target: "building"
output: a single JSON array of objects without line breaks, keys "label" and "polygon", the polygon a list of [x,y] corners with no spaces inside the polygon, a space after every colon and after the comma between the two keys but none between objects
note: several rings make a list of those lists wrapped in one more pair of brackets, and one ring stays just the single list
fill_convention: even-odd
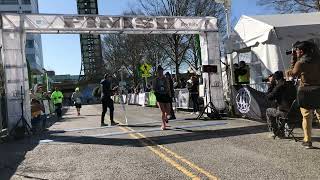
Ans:
[{"label": "building", "polygon": [[[100,35],[88,34],[81,34],[80,36],[81,50],[82,57],[81,74],[83,76],[80,76],[82,80],[85,80],[89,82],[96,82],[103,78],[104,71],[102,51],[101,43],[101,39]],[[98,4],[97,0],[77,0],[78,15],[79,14],[91,14],[95,15],[99,14],[98,9]]]},{"label": "building", "polygon": [[[29,63],[32,74],[36,75],[37,74],[42,74],[43,72],[43,62],[42,47],[41,36],[37,34],[29,34],[27,35],[26,46],[26,58]],[[0,13],[39,13],[38,6],[38,0],[0,0]]]}]

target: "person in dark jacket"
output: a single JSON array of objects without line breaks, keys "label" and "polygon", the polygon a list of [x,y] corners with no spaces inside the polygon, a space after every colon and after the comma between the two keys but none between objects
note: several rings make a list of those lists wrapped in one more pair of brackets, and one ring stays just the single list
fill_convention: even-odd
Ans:
[{"label": "person in dark jacket", "polygon": [[[296,97],[296,89],[293,83],[289,82],[286,82],[282,71],[278,71],[273,74],[273,80],[274,80],[276,84],[272,89],[271,88],[267,94],[267,96],[268,100],[272,101],[276,101],[275,102],[277,106],[276,108],[268,108],[266,111],[267,122],[269,130],[272,134],[273,138],[276,135],[280,137],[284,137],[284,130],[280,129],[278,132],[279,128],[276,122],[276,118],[279,117],[286,117],[286,116],[290,109],[291,105],[295,99]],[[275,133],[280,132],[280,135]]]},{"label": "person in dark jacket", "polygon": [[193,113],[191,114],[199,114],[199,105],[198,101],[199,95],[199,82],[196,76],[193,76],[190,78],[191,82],[189,89],[188,87],[191,97],[191,99],[193,103]]},{"label": "person in dark jacket", "polygon": [[118,87],[116,87],[112,89],[112,76],[107,74],[105,74],[104,78],[101,82],[100,84],[101,86],[101,95],[102,109],[103,109],[101,117],[101,126],[105,126],[108,125],[104,123],[105,113],[106,115],[107,109],[108,108],[109,108],[110,114],[110,126],[118,124],[116,123],[115,123],[113,118],[114,112],[114,103],[111,97],[113,93],[113,91]]},{"label": "person in dark jacket", "polygon": [[166,72],[165,75],[169,82],[171,94],[171,98],[170,109],[170,118],[168,118],[169,120],[176,119],[174,109],[173,111],[173,107],[172,104],[175,97],[175,94],[173,84],[173,80],[170,73],[168,72]]}]

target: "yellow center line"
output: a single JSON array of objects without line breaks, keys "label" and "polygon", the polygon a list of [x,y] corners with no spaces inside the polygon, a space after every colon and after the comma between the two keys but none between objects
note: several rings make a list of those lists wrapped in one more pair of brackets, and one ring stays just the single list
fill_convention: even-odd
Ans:
[{"label": "yellow center line", "polygon": [[[218,180],[218,177],[215,176],[210,173],[202,168],[191,162],[185,158],[181,156],[162,145],[160,145],[156,143],[149,138],[140,133],[135,133],[142,138],[148,140],[150,143],[158,147],[174,157],[179,160],[190,166],[191,168],[195,169],[200,172],[206,176],[210,179],[214,180]],[[129,127],[126,127],[127,131],[128,130],[134,131],[135,130]]]},{"label": "yellow center line", "polygon": [[[180,165],[176,162],[170,158],[168,157],[164,154],[153,147],[152,148],[153,144],[148,144],[139,137],[133,134],[130,134],[128,135],[136,139],[137,139],[145,146],[150,150],[157,155],[162,159],[164,160],[175,168],[182,172],[184,174],[191,178],[191,179],[196,180],[200,180],[200,178],[182,166]],[[129,132],[129,130],[133,130],[132,129],[121,127],[120,128],[120,129],[126,132]]]}]

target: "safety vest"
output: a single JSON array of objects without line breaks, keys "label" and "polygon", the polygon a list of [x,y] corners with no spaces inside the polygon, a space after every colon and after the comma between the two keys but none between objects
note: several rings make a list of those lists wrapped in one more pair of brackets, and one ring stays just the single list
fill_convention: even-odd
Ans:
[{"label": "safety vest", "polygon": [[241,83],[248,83],[249,85],[250,81],[250,70],[248,66],[245,67],[245,68],[247,71],[247,73],[243,75],[239,75],[238,78],[238,82]]},{"label": "safety vest", "polygon": [[63,95],[61,91],[54,91],[51,96],[51,98],[54,104],[62,103],[63,99]]}]

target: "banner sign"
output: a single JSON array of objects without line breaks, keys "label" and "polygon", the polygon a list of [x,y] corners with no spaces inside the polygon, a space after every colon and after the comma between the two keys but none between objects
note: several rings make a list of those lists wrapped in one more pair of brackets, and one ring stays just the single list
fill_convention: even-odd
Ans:
[{"label": "banner sign", "polygon": [[177,102],[178,108],[183,108],[188,109],[189,107],[189,101],[190,103],[189,99],[190,101],[189,93],[188,89],[179,89],[178,99],[177,99],[178,101]]},{"label": "banner sign", "polygon": [[81,32],[85,31],[89,33],[120,33],[137,32],[146,33],[147,31],[150,33],[179,33],[180,31],[184,34],[188,33],[193,33],[207,31],[217,31],[217,19],[213,17],[175,17],[167,16],[169,17],[161,16],[109,16],[87,15],[59,15],[37,14],[2,14],[2,28],[5,30],[11,30],[16,31],[20,30],[22,25],[26,32],[35,33],[68,33]]},{"label": "banner sign", "polygon": [[256,90],[248,86],[247,86],[235,85],[237,86],[233,86],[233,97],[232,101],[235,112],[236,115],[240,116],[244,116],[250,119],[256,120],[258,121],[265,122],[266,110],[266,109],[270,107],[270,105],[265,93]]}]

